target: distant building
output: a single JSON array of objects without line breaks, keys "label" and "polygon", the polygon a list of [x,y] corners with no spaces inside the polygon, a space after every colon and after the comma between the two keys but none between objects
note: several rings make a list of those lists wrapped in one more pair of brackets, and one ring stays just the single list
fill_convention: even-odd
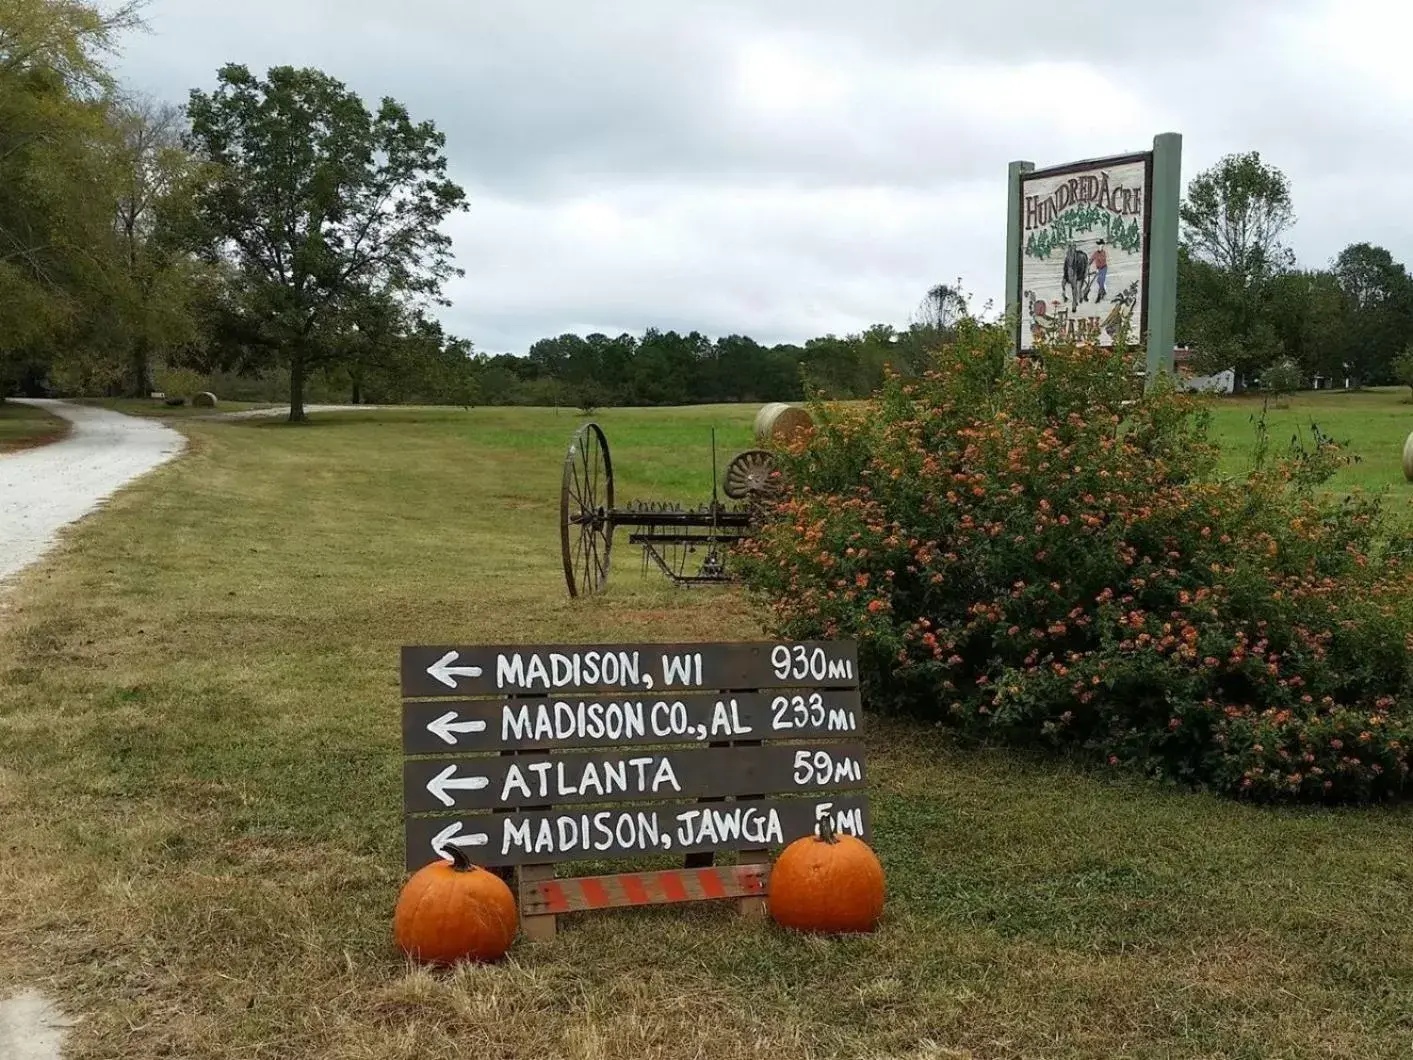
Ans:
[{"label": "distant building", "polygon": [[1188,346],[1175,346],[1173,353],[1175,374],[1181,386],[1190,391],[1211,393],[1232,394],[1236,388],[1236,379],[1234,369],[1229,369],[1207,376],[1194,374],[1193,363],[1198,355],[1198,351]]}]

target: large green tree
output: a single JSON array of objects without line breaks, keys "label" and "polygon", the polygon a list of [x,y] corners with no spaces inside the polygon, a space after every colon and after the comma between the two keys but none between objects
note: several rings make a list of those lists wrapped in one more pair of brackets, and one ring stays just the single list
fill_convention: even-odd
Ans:
[{"label": "large green tree", "polygon": [[1281,243],[1283,235],[1294,223],[1293,204],[1289,180],[1281,170],[1261,161],[1259,152],[1229,155],[1193,179],[1180,209],[1185,241],[1195,259],[1208,261],[1230,276],[1240,286],[1249,286],[1294,265],[1293,253]]},{"label": "large green tree", "polygon": [[1343,341],[1344,360],[1360,381],[1376,383],[1394,382],[1392,362],[1413,338],[1413,281],[1404,265],[1396,261],[1387,249],[1362,242],[1346,247],[1335,259],[1331,271],[1345,298],[1348,324]]},{"label": "large green tree", "polygon": [[1278,342],[1285,355],[1297,362],[1308,376],[1320,375],[1329,378],[1342,378],[1346,339],[1350,322],[1347,304],[1337,279],[1331,272],[1323,270],[1298,270],[1281,274],[1270,281],[1265,307]]},{"label": "large green tree", "polygon": [[450,239],[441,226],[452,213],[467,208],[463,190],[448,177],[444,135],[430,122],[414,122],[403,105],[387,97],[374,112],[343,83],[318,70],[279,66],[260,79],[241,64],[222,67],[215,91],[192,90],[188,106],[191,148],[212,167],[212,178],[195,199],[196,228],[210,257],[235,262],[244,277],[241,295],[232,303],[250,333],[248,349],[267,349],[290,370],[290,421],[304,420],[304,386],[310,369],[336,364],[347,351],[340,317],[377,290],[402,298],[440,302],[443,282],[461,271],[452,264]]},{"label": "large green tree", "polygon": [[135,0],[117,5],[105,5],[87,0],[0,0],[0,73],[11,75],[39,72],[56,79],[73,98],[98,102],[110,96],[118,85],[104,59],[114,53],[119,34],[142,26],[141,12],[146,0]]},{"label": "large green tree", "polygon": [[198,340],[192,308],[201,269],[182,240],[193,194],[199,186],[201,171],[181,142],[186,120],[180,107],[149,99],[129,98],[113,109],[112,121],[115,131],[114,162],[117,180],[115,218],[126,318],[123,357],[127,391],[134,396],[144,396],[153,384],[154,357],[166,358],[184,344]]},{"label": "large green tree", "polygon": [[52,377],[57,360],[87,373],[91,339],[104,340],[115,299],[111,267],[115,259],[111,207],[114,191],[112,98],[116,85],[104,62],[119,34],[139,23],[136,3],[108,10],[79,0],[0,0],[0,394],[15,387],[33,389]]},{"label": "large green tree", "polygon": [[744,335],[729,335],[718,339],[715,344],[714,366],[717,382],[717,391],[711,400],[736,402],[761,400],[762,395],[770,392],[770,383],[767,377],[770,367],[770,354],[758,342]]},{"label": "large green tree", "polygon": [[1192,180],[1180,209],[1182,237],[1178,282],[1178,339],[1197,346],[1208,369],[1234,367],[1242,377],[1256,373],[1283,352],[1269,311],[1270,281],[1294,266],[1294,257],[1281,239],[1294,222],[1290,182],[1277,167],[1264,163],[1256,151],[1227,156]]},{"label": "large green tree", "polygon": [[648,327],[639,343],[634,360],[632,391],[636,402],[652,405],[679,405],[692,403],[700,390],[701,370],[712,341],[696,330],[684,335],[674,330],[663,331]]}]

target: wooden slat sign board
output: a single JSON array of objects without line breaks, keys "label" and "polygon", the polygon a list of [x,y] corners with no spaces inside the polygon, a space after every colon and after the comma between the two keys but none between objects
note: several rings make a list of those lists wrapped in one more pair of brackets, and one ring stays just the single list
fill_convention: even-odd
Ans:
[{"label": "wooden slat sign board", "polygon": [[[837,831],[869,838],[856,645],[852,642],[404,647],[401,668],[407,868],[412,872],[458,845],[479,865],[516,871],[525,932],[533,938],[553,935],[556,914],[604,907],[733,898],[747,911],[759,911],[768,887],[768,853],[814,831],[821,814],[829,814]],[[556,864],[649,855],[682,855],[684,868],[595,877],[556,878]],[[739,851],[735,865],[714,865],[715,854]]]}]

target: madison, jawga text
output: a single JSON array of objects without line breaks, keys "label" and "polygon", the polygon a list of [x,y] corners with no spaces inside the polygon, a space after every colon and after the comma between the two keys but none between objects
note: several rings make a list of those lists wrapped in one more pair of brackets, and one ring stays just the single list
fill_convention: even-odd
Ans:
[{"label": "madison, jawga text", "polygon": [[[536,821],[507,819],[503,825],[501,854],[547,855],[568,853],[645,852],[734,843],[741,840],[753,846],[766,847],[784,843],[783,827],[777,809],[701,807],[669,814],[653,810],[609,810],[579,814],[564,814]],[[833,813],[837,832],[859,835],[862,831],[862,813],[857,808]]]}]

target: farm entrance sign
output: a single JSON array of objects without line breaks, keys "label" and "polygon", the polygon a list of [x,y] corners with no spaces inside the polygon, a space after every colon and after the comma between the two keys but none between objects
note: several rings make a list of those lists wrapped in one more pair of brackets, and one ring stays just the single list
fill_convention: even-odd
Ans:
[{"label": "farm entrance sign", "polygon": [[1088,341],[1107,346],[1117,338],[1136,346],[1142,331],[1142,314],[1146,308],[1145,261],[1150,158],[1141,156],[1131,159],[1029,174],[1022,178],[1021,351],[1031,350],[1038,340]]},{"label": "farm entrance sign", "polygon": [[1155,139],[1153,151],[1065,164],[1037,171],[1030,162],[1011,163],[1007,248],[1007,303],[1016,320],[1015,349],[1023,355],[1046,343],[1084,342],[1102,346],[1147,344],[1148,377],[1173,369],[1181,137],[1166,133]]},{"label": "farm entrance sign", "polygon": [[[733,897],[759,905],[767,887],[767,852],[813,832],[826,813],[837,831],[869,838],[856,645],[851,642],[405,647],[402,651],[404,798],[407,869],[412,872],[457,846],[479,865],[516,870],[527,935],[552,935],[555,914],[587,908]],[[684,868],[557,880],[555,864],[648,857],[685,857]],[[714,866],[717,852],[741,851],[736,866]]]}]

